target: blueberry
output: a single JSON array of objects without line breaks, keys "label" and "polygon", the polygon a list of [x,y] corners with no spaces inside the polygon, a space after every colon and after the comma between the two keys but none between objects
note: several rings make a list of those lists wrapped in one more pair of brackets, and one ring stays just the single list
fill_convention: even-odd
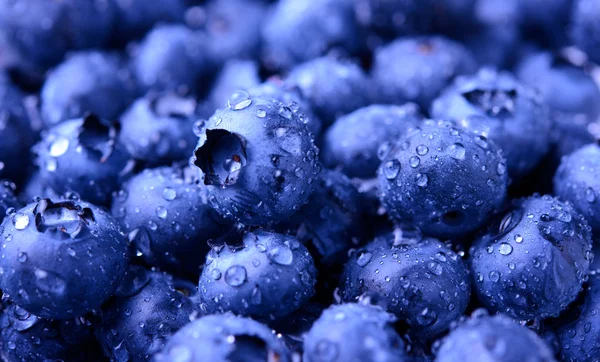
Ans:
[{"label": "blueberry", "polygon": [[597,144],[589,144],[577,150],[563,158],[554,178],[554,186],[555,194],[563,200],[570,202],[579,213],[586,218],[592,228],[596,231],[600,230],[600,146]]},{"label": "blueberry", "polygon": [[190,177],[185,175],[186,170],[175,166],[153,169],[146,169],[124,183],[121,190],[114,194],[112,206],[112,214],[121,224],[145,261],[151,265],[179,274],[188,273],[196,278],[199,273],[199,268],[209,249],[207,241],[218,238],[227,231],[228,225],[207,203],[206,190],[197,186]]},{"label": "blueberry", "polygon": [[194,31],[182,25],[161,25],[154,28],[148,33],[132,56],[131,62],[134,73],[141,87],[146,90],[150,89],[161,91],[176,91],[181,94],[197,93],[202,90],[201,86],[209,77],[213,69],[213,65],[206,48],[207,41],[205,35],[198,31]]},{"label": "blueberry", "polygon": [[55,203],[48,199],[42,199],[38,202],[30,204],[5,219],[2,224],[2,236],[5,242],[0,255],[0,268],[3,272],[0,279],[1,288],[17,305],[43,318],[66,319],[80,315],[97,308],[113,294],[125,272],[128,262],[127,243],[116,222],[110,215],[101,209],[84,202],[65,201]]},{"label": "blueberry", "polygon": [[150,30],[158,23],[176,23],[183,22],[185,14],[186,5],[184,0],[164,0],[157,2],[151,3],[144,0],[113,0],[116,6],[116,29],[114,33],[115,40],[118,44],[142,37],[146,32]]},{"label": "blueberry", "polygon": [[71,56],[50,73],[41,91],[42,115],[45,123],[50,126],[69,119],[81,117],[89,112],[95,114],[104,119],[115,120],[134,98],[136,94],[136,88],[135,81],[119,55],[94,51],[76,53]]},{"label": "blueberry", "polygon": [[326,132],[323,143],[322,158],[327,166],[340,168],[348,177],[373,178],[380,163],[378,156],[379,147],[383,144],[383,150],[407,132],[411,128],[418,126],[422,119],[419,109],[415,104],[410,103],[402,106],[388,105],[371,105],[357,110],[338,119]]},{"label": "blueberry", "polygon": [[350,303],[348,304],[334,305],[325,310],[305,336],[303,360],[307,362],[334,361],[365,361],[398,362],[409,360],[404,351],[404,343],[392,326],[395,318],[380,308],[375,306]]},{"label": "blueberry", "polygon": [[418,1],[408,0],[354,0],[355,12],[359,24],[375,34],[383,37],[392,39],[400,35],[415,34],[427,32],[431,26],[433,18],[435,0],[422,0]]},{"label": "blueberry", "polygon": [[278,220],[285,220],[306,203],[314,188],[314,182],[321,168],[317,158],[318,150],[313,143],[312,137],[302,120],[305,115],[298,113],[297,108],[270,98],[250,97],[247,92],[240,91],[234,93],[229,100],[227,108],[219,110],[207,121],[201,134],[193,159],[194,164],[204,172],[204,183],[209,186],[209,200],[220,214],[247,224],[256,225]]},{"label": "blueberry", "polygon": [[198,105],[194,98],[181,97],[173,93],[164,93],[162,94],[150,94],[135,101],[130,107],[120,118],[120,125],[119,142],[124,145],[129,152],[135,159],[140,160],[151,166],[156,166],[189,159],[189,155],[193,152],[197,138],[193,131],[195,122],[198,118]]},{"label": "blueberry", "polygon": [[393,220],[413,222],[427,234],[439,237],[457,237],[476,230],[500,207],[505,199],[508,181],[505,161],[495,143],[483,136],[474,134],[467,130],[457,128],[448,122],[425,121],[422,125],[398,140],[383,160],[378,172],[380,195],[382,202]]},{"label": "blueberry", "polygon": [[0,222],[2,222],[7,212],[12,210],[9,209],[17,209],[21,208],[21,204],[15,195],[16,189],[16,185],[11,182],[3,179],[0,183]]},{"label": "blueberry", "polygon": [[200,362],[205,361],[241,361],[256,362],[270,360],[284,362],[290,362],[291,358],[287,348],[271,331],[268,327],[251,319],[240,317],[229,313],[222,315],[212,315],[203,317],[188,324],[170,338],[162,352],[156,355],[155,362],[180,361]]},{"label": "blueberry", "polygon": [[118,141],[118,128],[114,125],[100,119],[93,115],[88,116],[63,122],[48,130],[44,135],[42,140],[36,146],[37,160],[43,180],[60,194],[70,191],[76,192],[84,200],[101,205],[105,205],[109,203],[112,191],[118,188],[123,177],[127,175],[133,165],[130,156],[122,145]]},{"label": "blueberry", "polygon": [[600,64],[600,3],[594,0],[574,0],[571,22],[571,39],[574,44],[586,53],[591,60]]},{"label": "blueberry", "polygon": [[60,195],[54,191],[42,177],[41,173],[37,171],[32,173],[29,179],[24,186],[20,191],[19,195],[19,199],[22,203],[26,204],[36,200],[38,198],[42,198],[59,199],[64,195]]},{"label": "blueberry", "polygon": [[437,354],[436,361],[443,362],[453,362],[457,361],[472,362],[483,360],[497,362],[524,361],[554,362],[555,358],[549,347],[532,331],[502,314],[489,316],[483,312],[475,311],[477,315],[473,316],[454,330],[443,340]]},{"label": "blueberry", "polygon": [[175,289],[173,282],[169,276],[156,272],[149,272],[140,267],[133,267],[126,275],[117,295],[102,307],[101,323],[96,330],[98,340],[102,345],[106,356],[115,361],[147,361],[153,355],[161,350],[169,337],[190,321],[194,311],[192,300]]},{"label": "blueberry", "polygon": [[322,120],[325,126],[332,124],[336,118],[349,113],[368,104],[371,96],[371,86],[369,78],[358,65],[348,60],[336,59],[332,57],[320,57],[299,65],[292,70],[286,79],[288,83],[298,86],[309,101],[318,117]]},{"label": "blueberry", "polygon": [[439,33],[454,35],[464,35],[474,28],[475,10],[477,5],[480,0],[433,0],[433,20],[432,27]]},{"label": "blueberry", "polygon": [[468,305],[470,296],[470,282],[467,269],[463,261],[447,246],[435,239],[423,237],[409,233],[408,230],[397,229],[394,233],[379,237],[365,247],[358,249],[346,264],[344,273],[341,279],[340,294],[343,301],[355,301],[362,297],[373,297],[388,308],[386,309],[408,324],[411,334],[422,340],[430,340],[449,328],[450,324],[460,317]]},{"label": "blueberry", "polygon": [[513,201],[512,205],[492,223],[487,232],[474,243],[470,250],[470,258],[474,288],[481,302],[491,310],[498,311],[520,319],[544,318],[556,315],[575,299],[586,277],[592,257],[591,230],[584,218],[577,213],[571,205],[546,195],[527,198]]},{"label": "blueberry", "polygon": [[261,82],[259,74],[259,65],[256,61],[249,60],[233,59],[226,62],[223,67],[213,85],[209,97],[210,101],[214,108],[220,108],[226,105],[229,98],[235,91],[242,90],[247,91],[252,88],[259,85]]},{"label": "blueberry", "polygon": [[458,75],[475,73],[477,65],[471,53],[461,44],[441,36],[422,36],[401,38],[377,50],[374,55],[374,63],[371,71],[374,82],[378,90],[378,97],[380,102],[399,104],[410,101],[418,103],[423,109],[428,109],[432,100]]},{"label": "blueberry", "polygon": [[294,237],[259,230],[244,234],[241,245],[233,247],[228,246],[209,251],[199,282],[201,309],[209,314],[226,311],[263,320],[275,319],[289,315],[301,307],[314,294],[317,272],[312,258],[305,247]]},{"label": "blueberry", "polygon": [[[432,117],[458,120],[462,122],[464,126],[492,140],[501,148],[506,159],[509,173],[512,179],[519,180],[535,167],[549,149],[551,122],[546,104],[535,90],[520,83],[509,72],[498,72],[487,68],[481,70],[477,75],[460,78],[439,97],[432,105],[430,113]],[[469,116],[479,116],[468,119]]]},{"label": "blueberry", "polygon": [[566,45],[568,39],[567,32],[567,28],[571,19],[572,7],[575,0],[519,0],[519,10],[521,13],[525,35],[540,43],[549,47],[558,47]]},{"label": "blueberry", "polygon": [[297,64],[325,55],[328,51],[339,47],[350,53],[357,53],[363,46],[363,35],[355,16],[353,0],[314,0],[309,3],[304,0],[281,0],[275,4],[266,20],[262,30],[264,51],[263,59],[267,67],[288,69]]}]

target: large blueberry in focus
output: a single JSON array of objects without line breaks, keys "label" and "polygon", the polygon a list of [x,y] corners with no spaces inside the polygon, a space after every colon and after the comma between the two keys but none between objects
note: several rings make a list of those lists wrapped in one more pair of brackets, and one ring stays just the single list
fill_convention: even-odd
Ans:
[{"label": "large blueberry in focus", "polygon": [[185,174],[186,170],[175,166],[153,169],[146,169],[125,182],[120,191],[113,193],[112,214],[120,222],[144,260],[151,265],[177,274],[188,273],[196,278],[206,254],[209,250],[208,241],[222,236],[228,230],[228,223],[221,218],[207,202],[206,188],[199,186]]},{"label": "large blueberry in focus", "polygon": [[202,310],[210,314],[218,312],[228,311],[262,320],[273,320],[289,315],[301,307],[315,293],[316,275],[317,271],[312,258],[305,246],[293,237],[285,235],[258,230],[244,234],[242,244],[234,247],[228,246],[209,252],[199,282],[199,294]]},{"label": "large blueberry in focus", "polygon": [[327,166],[334,168],[338,168],[350,177],[369,178],[375,177],[377,169],[381,161],[378,156],[379,147],[387,147],[401,137],[411,128],[418,126],[422,119],[419,109],[415,104],[410,103],[402,106],[388,105],[373,105],[362,108],[338,119],[325,133],[322,152],[322,158]]},{"label": "large blueberry in focus", "polygon": [[89,115],[84,118],[70,120],[60,123],[47,131],[40,142],[34,147],[37,154],[37,160],[43,180],[60,194],[70,191],[76,192],[84,200],[101,205],[110,203],[111,193],[118,188],[124,176],[128,174],[133,164],[130,156],[123,145],[118,142],[118,126],[102,120],[93,115]]},{"label": "large blueberry in focus", "polygon": [[311,134],[302,120],[305,115],[299,113],[297,108],[271,98],[251,97],[246,92],[240,91],[234,93],[229,100],[227,108],[218,110],[206,123],[201,133],[198,145],[194,153],[193,163],[202,170],[204,183],[209,186],[209,199],[215,208],[221,215],[238,220],[246,224],[258,225],[277,220],[285,220],[307,202],[314,188],[314,183],[321,168],[317,158],[319,150],[315,147]]},{"label": "large blueberry in focus", "polygon": [[84,202],[65,201],[55,203],[48,199],[42,199],[19,210],[3,221],[1,237],[4,241],[0,254],[0,287],[19,306],[43,318],[66,319],[78,316],[97,308],[113,294],[125,272],[128,265],[128,243],[112,216],[101,209]]},{"label": "large blueberry in focus", "polygon": [[443,332],[464,313],[470,298],[470,283],[468,271],[463,261],[446,245],[435,239],[414,236],[404,230],[399,229],[395,232],[377,238],[369,244],[355,252],[346,264],[340,287],[341,296],[344,301],[356,301],[363,296],[373,297],[385,306],[389,312],[393,313],[408,324],[411,334],[422,340],[432,340]]},{"label": "large blueberry in focus", "polygon": [[396,318],[376,306],[348,303],[349,304],[333,305],[325,310],[315,322],[304,338],[304,348],[303,361],[308,362],[319,362],[326,361],[330,362],[363,361],[398,362],[409,361],[404,351],[404,343],[393,327]]},{"label": "large blueberry in focus", "polygon": [[235,316],[230,313],[204,316],[188,324],[170,338],[162,352],[155,356],[155,362],[185,361],[190,362],[221,361],[243,361],[254,362],[269,361],[290,362],[291,358],[289,350],[277,336],[266,326],[251,319]]},{"label": "large blueberry in focus", "polygon": [[487,232],[474,243],[469,252],[474,288],[481,303],[491,310],[501,312],[519,319],[545,318],[556,315],[566,308],[577,296],[587,275],[592,256],[591,230],[584,218],[570,205],[550,196],[546,195],[517,200],[492,223]]},{"label": "large blueberry in focus", "polygon": [[[435,118],[459,120],[467,128],[492,140],[501,148],[506,159],[509,173],[513,179],[518,180],[531,171],[548,151],[550,142],[551,119],[547,107],[540,94],[533,89],[518,82],[513,75],[507,72],[497,72],[488,68],[480,70],[477,75],[462,77],[456,80],[454,84],[446,89],[443,93],[432,105],[430,115]],[[479,116],[468,119],[469,116]]]},{"label": "large blueberry in focus", "polygon": [[594,0],[575,0],[573,8],[571,23],[571,39],[575,45],[585,52],[592,61],[600,64],[600,3]]},{"label": "large blueberry in focus", "polygon": [[378,171],[380,195],[383,204],[392,219],[398,222],[405,221],[413,223],[425,233],[433,236],[446,238],[464,235],[478,229],[501,206],[505,199],[508,182],[505,161],[497,145],[485,137],[457,127],[448,122],[424,121],[419,128],[412,130],[389,149]]}]

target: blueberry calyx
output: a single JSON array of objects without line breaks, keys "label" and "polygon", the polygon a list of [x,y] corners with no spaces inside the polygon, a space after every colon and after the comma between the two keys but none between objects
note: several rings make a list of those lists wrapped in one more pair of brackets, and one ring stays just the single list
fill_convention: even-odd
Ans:
[{"label": "blueberry calyx", "polygon": [[82,231],[87,230],[86,226],[90,225],[91,222],[95,222],[95,217],[93,212],[90,208],[78,206],[73,201],[66,201],[54,203],[49,199],[41,199],[34,208],[33,212],[35,219],[35,225],[38,232],[44,233],[48,231],[64,233],[73,238],[77,237]]},{"label": "blueberry calyx", "polygon": [[106,162],[114,150],[117,141],[119,130],[119,124],[117,123],[113,124],[105,122],[93,114],[89,114],[84,117],[78,137],[80,144],[89,152],[97,156],[101,163]]},{"label": "blueberry calyx", "polygon": [[234,133],[222,129],[206,130],[206,142],[195,153],[196,159],[193,163],[200,168],[205,175],[204,181],[205,185],[217,185],[223,187],[232,185],[236,183],[240,172],[247,163],[246,149],[242,137]]}]

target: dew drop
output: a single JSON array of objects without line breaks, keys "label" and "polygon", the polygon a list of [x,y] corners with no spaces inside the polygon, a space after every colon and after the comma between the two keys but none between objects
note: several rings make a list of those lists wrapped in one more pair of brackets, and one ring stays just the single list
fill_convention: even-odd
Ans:
[{"label": "dew drop", "polygon": [[49,149],[49,155],[53,157],[59,157],[66,153],[68,149],[69,145],[69,141],[67,138],[60,136],[51,143]]},{"label": "dew drop", "polygon": [[513,251],[513,247],[510,244],[506,243],[501,243],[499,247],[499,250],[500,254],[505,255],[509,255]]},{"label": "dew drop", "polygon": [[416,151],[418,155],[423,156],[427,154],[429,150],[428,147],[422,144],[416,147]]},{"label": "dew drop", "polygon": [[460,143],[454,143],[456,144],[451,145],[449,150],[450,154],[451,157],[458,160],[464,160],[465,158],[466,151],[464,146]]},{"label": "dew drop", "polygon": [[22,213],[18,213],[14,216],[13,221],[13,223],[16,229],[19,230],[23,230],[27,228],[30,222],[30,219],[28,215]]},{"label": "dew drop", "polygon": [[420,158],[416,156],[414,156],[409,159],[409,165],[413,168],[415,168],[419,166],[420,164]]},{"label": "dew drop", "polygon": [[241,286],[246,280],[247,274],[245,267],[238,265],[234,265],[227,269],[224,279],[227,284],[233,287]]},{"label": "dew drop", "polygon": [[417,176],[416,182],[418,186],[422,187],[426,187],[428,183],[428,176],[424,174],[419,173]]},{"label": "dew drop", "polygon": [[372,255],[370,252],[366,251],[359,251],[357,255],[357,259],[356,262],[359,266],[363,267],[367,265],[370,261],[372,257]]},{"label": "dew drop", "polygon": [[161,219],[165,219],[166,218],[168,213],[167,209],[161,206],[160,206],[156,208],[155,212],[157,216]]},{"label": "dew drop", "polygon": [[175,199],[177,195],[176,191],[174,189],[167,187],[163,190],[162,194],[163,198],[168,201],[171,201]]},{"label": "dew drop", "polygon": [[228,101],[228,105],[230,109],[235,110],[242,110],[248,107],[252,104],[252,101],[248,93],[244,91],[235,91],[231,96]]},{"label": "dew drop", "polygon": [[400,170],[401,166],[399,161],[397,160],[391,160],[386,162],[383,166],[383,173],[385,177],[389,180],[395,179],[397,176]]},{"label": "dew drop", "polygon": [[27,261],[28,257],[26,253],[24,252],[19,252],[17,255],[17,260],[21,263],[23,263]]}]

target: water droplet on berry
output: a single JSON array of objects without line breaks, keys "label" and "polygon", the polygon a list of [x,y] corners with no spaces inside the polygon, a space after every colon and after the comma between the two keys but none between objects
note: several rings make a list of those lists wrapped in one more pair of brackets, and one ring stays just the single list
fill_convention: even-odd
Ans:
[{"label": "water droplet on berry", "polygon": [[176,191],[174,189],[167,187],[163,190],[162,194],[163,198],[168,201],[171,201],[175,199],[177,195]]},{"label": "water droplet on berry", "polygon": [[69,147],[69,140],[64,137],[60,136],[57,138],[50,144],[49,149],[49,155],[53,157],[59,157],[66,153]]},{"label": "water droplet on berry", "polygon": [[248,107],[252,104],[252,101],[248,93],[244,91],[235,91],[231,96],[228,101],[228,105],[230,109],[235,110],[242,110]]},{"label": "water droplet on berry", "polygon": [[464,160],[465,158],[466,151],[464,146],[460,143],[456,143],[452,145],[451,145],[449,149],[450,156],[455,159],[460,160]]},{"label": "water droplet on berry", "polygon": [[244,266],[234,265],[227,269],[224,279],[227,284],[233,287],[241,286],[246,280],[247,272]]},{"label": "water droplet on berry", "polygon": [[428,176],[424,174],[419,173],[417,176],[416,182],[418,186],[422,187],[426,187],[428,183]]},{"label": "water droplet on berry", "polygon": [[429,150],[430,149],[426,146],[422,144],[416,147],[416,151],[418,155],[423,156],[427,154]]},{"label": "water droplet on berry", "polygon": [[356,262],[359,266],[363,267],[367,265],[370,261],[372,259],[372,255],[370,252],[366,251],[359,251],[357,255],[357,259]]},{"label": "water droplet on berry", "polygon": [[155,212],[157,216],[161,219],[165,219],[166,218],[168,213],[167,209],[161,206],[160,206],[156,208]]},{"label": "water droplet on berry", "polygon": [[386,162],[383,166],[383,173],[385,177],[389,180],[395,179],[397,176],[400,170],[401,166],[399,161],[397,160],[391,160]]},{"label": "water droplet on berry", "polygon": [[27,228],[30,222],[30,219],[28,215],[20,213],[16,213],[13,219],[13,223],[16,229],[19,230],[23,230]]},{"label": "water droplet on berry", "polygon": [[513,248],[510,244],[506,243],[501,243],[499,247],[499,250],[500,254],[504,255],[508,255],[512,253]]}]

